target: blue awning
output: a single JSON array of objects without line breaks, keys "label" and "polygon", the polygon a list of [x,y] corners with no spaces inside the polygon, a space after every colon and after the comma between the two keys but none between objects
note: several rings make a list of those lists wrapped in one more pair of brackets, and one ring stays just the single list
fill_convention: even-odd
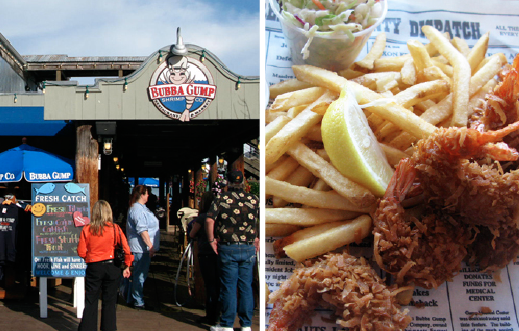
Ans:
[{"label": "blue awning", "polygon": [[[138,184],[141,185],[152,187],[159,187],[160,181],[159,183],[159,179],[146,177],[145,178],[139,177],[138,180]],[[132,188],[135,184],[135,178],[133,177],[131,177],[127,179],[129,184]]]},{"label": "blue awning", "polygon": [[75,164],[74,160],[68,159],[58,155],[52,154],[41,149],[30,146],[25,143],[19,146],[0,153],[0,182],[17,182],[21,180],[23,175],[28,182],[42,182],[65,181],[71,181],[73,178]]},{"label": "blue awning", "polygon": [[44,120],[44,107],[0,107],[0,136],[54,136],[64,129],[68,124],[73,125],[62,120],[56,120],[48,121]]}]

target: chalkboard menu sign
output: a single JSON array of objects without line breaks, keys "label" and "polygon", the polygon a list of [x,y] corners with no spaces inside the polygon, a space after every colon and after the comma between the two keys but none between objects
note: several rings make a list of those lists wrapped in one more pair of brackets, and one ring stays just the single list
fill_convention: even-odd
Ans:
[{"label": "chalkboard menu sign", "polygon": [[89,223],[90,216],[89,193],[89,184],[63,183],[47,183],[43,184],[32,184],[32,209],[32,272],[35,277],[56,277],[61,278],[85,276],[86,264],[83,259],[77,256],[77,247],[83,226]]}]

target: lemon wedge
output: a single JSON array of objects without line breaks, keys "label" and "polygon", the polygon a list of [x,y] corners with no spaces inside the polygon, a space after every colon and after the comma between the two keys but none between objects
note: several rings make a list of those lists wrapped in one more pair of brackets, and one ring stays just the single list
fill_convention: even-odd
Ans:
[{"label": "lemon wedge", "polygon": [[332,164],[346,177],[366,187],[377,197],[382,197],[394,172],[371,129],[365,116],[355,97],[354,93],[348,90],[342,90],[340,97],[329,106],[323,118],[321,128],[324,147],[331,160]]}]

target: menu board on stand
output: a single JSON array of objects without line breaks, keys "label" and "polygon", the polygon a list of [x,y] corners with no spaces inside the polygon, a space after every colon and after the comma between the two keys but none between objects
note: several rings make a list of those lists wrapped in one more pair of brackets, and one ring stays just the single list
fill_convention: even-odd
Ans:
[{"label": "menu board on stand", "polygon": [[78,318],[82,317],[82,313],[84,305],[84,279],[86,268],[86,262],[76,254],[80,234],[84,226],[90,222],[90,199],[89,184],[73,183],[38,183],[31,186],[32,207],[32,226],[31,230],[32,236],[32,274],[40,279],[40,317],[47,318],[47,278],[74,278],[74,305],[77,309]]}]

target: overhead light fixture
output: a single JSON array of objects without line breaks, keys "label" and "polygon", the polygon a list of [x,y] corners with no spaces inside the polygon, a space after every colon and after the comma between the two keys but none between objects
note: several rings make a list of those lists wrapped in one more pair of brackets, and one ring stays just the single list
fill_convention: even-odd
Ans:
[{"label": "overhead light fixture", "polygon": [[200,60],[202,62],[204,62],[205,58],[205,50],[206,49],[202,50],[202,54]]},{"label": "overhead light fixture", "polygon": [[188,173],[191,173],[191,169],[188,169]]},{"label": "overhead light fixture", "polygon": [[127,78],[125,78],[125,81],[123,87],[123,91],[126,91],[128,88]]},{"label": "overhead light fixture", "polygon": [[87,85],[86,87],[85,94],[84,98],[85,96],[85,99],[88,99],[89,95],[89,89]]},{"label": "overhead light fixture", "polygon": [[110,138],[107,137],[103,138],[103,153],[106,155],[111,155],[113,151],[113,138]]},{"label": "overhead light fixture", "polygon": [[42,93],[45,94],[46,92],[46,81],[43,81],[42,89]]},{"label": "overhead light fixture", "polygon": [[122,171],[120,172],[124,172],[124,168],[119,169]]},{"label": "overhead light fixture", "polygon": [[222,164],[223,166],[224,160],[223,156],[219,156],[218,158],[218,162],[221,166]]},{"label": "overhead light fixture", "polygon": [[17,103],[18,100],[17,95],[15,92],[14,97],[14,103]]},{"label": "overhead light fixture", "polygon": [[118,170],[120,169],[120,165],[118,164],[114,167]]},{"label": "overhead light fixture", "polygon": [[236,90],[240,89],[241,85],[241,77],[238,77],[238,79],[236,85]]},{"label": "overhead light fixture", "polygon": [[118,162],[118,157],[113,157],[113,161],[116,162]]}]

